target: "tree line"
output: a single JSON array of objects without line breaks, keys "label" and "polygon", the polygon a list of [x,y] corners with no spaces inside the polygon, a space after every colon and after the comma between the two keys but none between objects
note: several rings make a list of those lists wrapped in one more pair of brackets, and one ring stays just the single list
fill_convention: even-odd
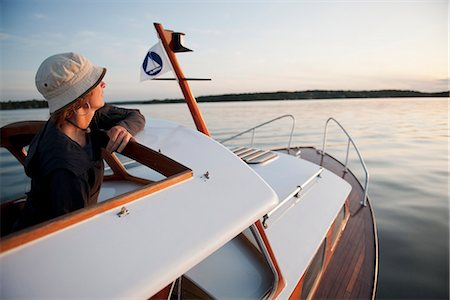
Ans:
[{"label": "tree line", "polygon": [[[338,90],[309,90],[305,91],[300,91],[290,92],[284,91],[260,93],[241,93],[217,95],[203,96],[197,97],[197,102],[218,102],[241,101],[264,101],[287,100],[329,99],[366,98],[388,98],[411,97],[449,97],[449,91],[432,93],[428,93],[406,90],[384,90],[362,91]],[[47,101],[33,99],[33,100],[0,102],[0,110],[39,108],[48,108]],[[124,101],[114,102],[114,104],[153,104],[176,103],[184,102],[184,99],[167,99],[161,100],[155,99],[153,100],[131,101]]]}]

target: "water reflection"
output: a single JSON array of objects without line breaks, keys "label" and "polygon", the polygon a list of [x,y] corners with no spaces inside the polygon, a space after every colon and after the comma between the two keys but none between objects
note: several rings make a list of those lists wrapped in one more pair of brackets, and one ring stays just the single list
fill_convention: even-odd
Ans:
[{"label": "water reflection", "polygon": [[[379,281],[377,298],[448,298],[448,253],[449,247],[448,224],[448,171],[447,167],[448,149],[448,99],[373,99],[246,102],[232,103],[202,103],[200,107],[214,139],[222,139],[283,114],[293,114],[297,121],[292,145],[322,147],[322,139],[325,122],[331,116],[337,119],[354,138],[364,157],[371,175],[369,194],[375,211],[379,231],[380,253]],[[147,121],[151,124],[153,118],[168,119],[195,129],[186,104],[136,106],[148,117]],[[257,145],[270,148],[286,146],[290,128],[289,121],[281,122],[257,132]],[[0,155],[2,190],[2,196],[20,183],[25,178],[20,174],[21,167],[13,164],[1,149]],[[47,109],[36,110],[0,111],[2,126],[10,122],[31,119],[47,119]],[[340,160],[345,160],[346,137],[330,126],[328,151]],[[364,182],[364,173],[354,152],[349,161],[350,169]]]}]

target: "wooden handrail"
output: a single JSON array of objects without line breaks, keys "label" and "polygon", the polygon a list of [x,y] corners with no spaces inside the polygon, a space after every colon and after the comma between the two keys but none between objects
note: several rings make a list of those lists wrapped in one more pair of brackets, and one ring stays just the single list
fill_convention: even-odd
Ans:
[{"label": "wooden handrail", "polygon": [[[116,178],[146,184],[137,189],[102,202],[67,214],[20,231],[4,237],[0,241],[0,253],[7,251],[80,222],[111,209],[115,208],[134,201],[138,199],[151,194],[188,179],[193,176],[192,170],[185,166],[167,157],[162,154],[136,142],[131,140],[123,150],[122,154],[152,169],[167,177],[159,182],[153,182],[130,175],[126,171],[114,155],[109,155],[107,161],[113,171],[118,171]],[[13,149],[23,148],[25,140],[31,141],[33,132],[36,133],[42,126],[45,122],[32,123],[25,122],[21,122],[11,126],[9,125],[1,128],[2,139],[2,146]],[[96,132],[93,138],[98,139],[100,145],[105,146],[108,142],[108,137],[106,132]],[[20,136],[20,128],[25,128],[26,137],[18,139],[20,143],[16,145],[11,141],[10,137],[15,136]],[[6,142],[3,141],[3,136],[8,137]]]}]

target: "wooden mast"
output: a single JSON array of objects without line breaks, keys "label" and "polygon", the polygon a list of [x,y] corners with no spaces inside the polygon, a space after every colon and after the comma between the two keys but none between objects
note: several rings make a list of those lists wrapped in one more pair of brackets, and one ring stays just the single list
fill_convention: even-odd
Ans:
[{"label": "wooden mast", "polygon": [[[174,70],[179,84],[190,110],[198,131],[210,136],[209,132],[204,121],[195,98],[192,93],[185,77],[178,63],[175,53],[171,47],[173,31],[165,30],[162,25],[158,23],[153,23],[158,34]],[[278,277],[278,281],[273,297],[276,298],[281,293],[282,289],[286,286],[286,282],[282,274],[277,261],[276,258],[261,222],[258,219],[255,223],[257,229],[262,238],[262,240],[268,250],[270,258],[275,267]]]},{"label": "wooden mast", "polygon": [[208,136],[210,136],[210,134],[202,115],[200,111],[196,100],[192,93],[187,81],[180,67],[175,54],[171,47],[172,41],[172,35],[173,31],[165,30],[162,25],[158,23],[154,23],[155,28],[163,45],[169,59],[171,63],[184,97],[187,103],[195,124],[198,131],[203,133]]}]

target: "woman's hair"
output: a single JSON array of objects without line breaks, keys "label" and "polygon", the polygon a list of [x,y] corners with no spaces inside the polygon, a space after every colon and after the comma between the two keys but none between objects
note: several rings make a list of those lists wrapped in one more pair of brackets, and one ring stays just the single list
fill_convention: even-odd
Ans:
[{"label": "woman's hair", "polygon": [[76,111],[87,103],[92,93],[93,92],[89,92],[89,93],[79,98],[71,103],[51,114],[51,120],[53,120],[58,127],[61,127],[65,120],[71,118],[76,112]]}]

